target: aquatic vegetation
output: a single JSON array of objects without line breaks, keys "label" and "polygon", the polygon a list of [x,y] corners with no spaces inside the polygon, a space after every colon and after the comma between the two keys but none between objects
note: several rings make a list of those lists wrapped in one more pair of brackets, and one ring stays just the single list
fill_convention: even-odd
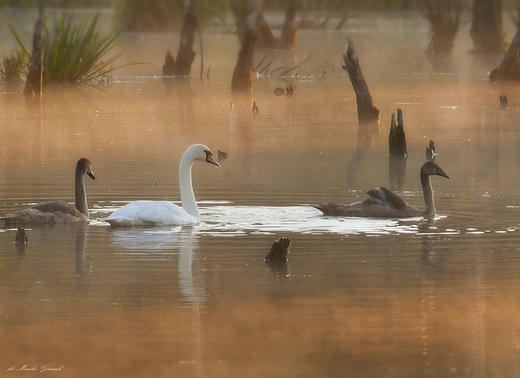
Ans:
[{"label": "aquatic vegetation", "polygon": [[64,14],[56,23],[52,33],[47,32],[47,36],[44,58],[44,75],[45,81],[60,82],[74,82],[107,81],[110,70],[110,65],[120,54],[115,55],[106,60],[101,60],[112,48],[119,34],[117,29],[103,35],[98,29],[99,14],[95,15],[90,22],[84,16],[78,24],[72,23],[72,18]]},{"label": "aquatic vegetation", "polygon": [[15,83],[21,81],[21,76],[23,68],[27,65],[27,57],[25,53],[22,49],[14,49],[8,54],[4,54],[3,57],[2,67],[0,70],[0,74],[3,81],[9,83]]},{"label": "aquatic vegetation", "polygon": [[[56,21],[54,28],[50,31],[46,28],[46,36],[43,63],[44,82],[78,83],[83,82],[108,82],[111,70],[110,66],[122,53],[116,54],[105,60],[102,60],[113,47],[120,34],[119,30],[115,29],[107,33],[102,33],[99,29],[99,13],[93,17],[83,16],[78,22],[74,22],[73,18],[64,12]],[[30,50],[25,47],[11,23],[6,18],[7,24],[27,58],[30,59]]]}]

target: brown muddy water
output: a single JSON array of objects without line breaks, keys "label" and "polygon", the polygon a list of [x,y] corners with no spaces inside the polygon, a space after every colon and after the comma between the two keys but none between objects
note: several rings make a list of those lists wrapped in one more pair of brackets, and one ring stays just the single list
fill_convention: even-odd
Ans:
[{"label": "brown muddy water", "polygon": [[[209,77],[199,78],[197,66],[193,77],[166,85],[152,66],[131,66],[115,72],[113,85],[98,89],[60,87],[45,94],[42,104],[26,103],[18,88],[4,88],[0,100],[0,214],[5,214],[44,199],[72,200],[74,162],[83,155],[91,160],[97,179],[86,184],[93,221],[87,226],[28,227],[29,244],[24,251],[14,247],[15,229],[2,229],[0,237],[0,376],[31,376],[42,370],[49,377],[439,377],[520,377],[520,138],[519,89],[516,83],[490,84],[486,76],[501,58],[470,56],[469,22],[460,30],[451,62],[434,62],[422,53],[428,45],[429,27],[420,14],[390,15],[372,14],[353,17],[342,32],[300,32],[296,52],[272,51],[273,67],[291,67],[310,57],[293,76],[282,79],[270,74],[257,78],[251,98],[232,98],[229,87],[238,45],[235,35],[204,34],[204,65],[211,68]],[[177,165],[184,149],[196,141],[229,153],[218,168],[204,164],[194,165],[194,186],[203,221],[192,227],[112,229],[101,219],[133,199],[167,199],[178,202]],[[418,174],[428,140],[434,139],[438,154],[436,161],[452,178],[433,177],[438,213],[436,219],[384,220],[324,217],[309,205],[326,201],[351,202],[364,197],[366,190],[383,184],[401,193],[412,205],[423,206]],[[341,65],[347,36],[354,41],[373,99],[382,112],[379,129],[358,127],[354,93]],[[125,60],[161,64],[166,48],[177,50],[177,34],[124,35]],[[401,163],[389,162],[387,137],[391,113],[403,109],[409,156]],[[293,240],[286,268],[270,269],[263,260],[272,242],[287,234]],[[274,87],[292,85],[297,92],[292,98],[274,96]],[[508,95],[510,108],[500,111],[498,96]],[[256,119],[250,114],[252,100],[260,107]],[[258,63],[267,52],[259,52]]]}]

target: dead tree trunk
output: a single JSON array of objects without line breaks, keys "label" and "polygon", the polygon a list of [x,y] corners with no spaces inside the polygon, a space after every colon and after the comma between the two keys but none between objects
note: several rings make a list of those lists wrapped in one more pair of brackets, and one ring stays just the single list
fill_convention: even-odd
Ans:
[{"label": "dead tree trunk", "polygon": [[430,23],[432,31],[432,37],[430,45],[428,49],[428,53],[439,54],[451,54],[454,44],[454,40],[456,36],[460,22],[462,4],[461,0],[425,0],[427,8],[427,13],[426,17]]},{"label": "dead tree trunk", "polygon": [[24,91],[24,96],[40,96],[42,92],[43,72],[44,41],[43,9],[43,5],[40,3],[39,15],[35,25],[31,58],[29,65],[29,68]]},{"label": "dead tree trunk", "polygon": [[296,36],[298,28],[296,18],[299,6],[301,0],[288,0],[282,34],[280,38],[276,37],[273,33],[261,10],[261,5],[262,1],[254,0],[256,1],[231,0],[230,4],[237,30],[238,37],[241,43],[243,42],[248,28],[247,24],[247,20],[250,14],[252,8],[257,8],[258,13],[256,22],[257,32],[257,37],[256,46],[263,48],[272,49],[284,48],[289,49],[296,45]]},{"label": "dead tree trunk", "polygon": [[285,19],[279,43],[280,47],[290,49],[296,46],[296,37],[298,28],[298,24],[296,19],[297,13],[299,9],[300,4],[300,0],[289,0],[287,4]]},{"label": "dead tree trunk", "polygon": [[237,34],[240,44],[242,44],[247,28],[247,23],[248,17],[251,12],[251,5],[249,2],[238,0],[230,0],[229,4],[234,18]]},{"label": "dead tree trunk", "polygon": [[348,39],[348,47],[346,52],[343,56],[345,64],[342,68],[347,71],[356,95],[358,118],[359,123],[367,123],[379,121],[380,111],[374,106],[373,101],[368,89],[367,85],[360,68],[358,59],[352,42]]},{"label": "dead tree trunk", "polygon": [[407,150],[403,119],[402,110],[398,108],[397,111],[397,124],[396,122],[395,113],[392,113],[391,123],[389,135],[389,155],[399,157],[407,156]]},{"label": "dead tree trunk", "polygon": [[186,0],[185,2],[186,12],[184,16],[181,32],[181,38],[179,48],[172,72],[173,76],[188,76],[191,71],[191,66],[195,57],[195,53],[193,50],[193,46],[195,38],[195,34],[198,27],[197,16],[195,11],[194,0]]},{"label": "dead tree trunk", "polygon": [[280,40],[273,33],[268,23],[265,19],[260,9],[259,11],[257,23],[258,33],[258,45],[263,48],[271,49],[279,47]]},{"label": "dead tree trunk", "polygon": [[502,29],[502,0],[474,0],[473,5],[473,16],[471,30],[470,32],[474,47],[473,52],[480,54],[500,54],[504,36]]},{"label": "dead tree trunk", "polygon": [[256,26],[259,13],[259,1],[256,1],[254,6],[247,20],[247,27],[241,45],[236,64],[233,71],[231,86],[231,91],[246,91],[250,92],[252,90],[253,82],[253,61],[254,49],[257,38],[257,30]]},{"label": "dead tree trunk", "polygon": [[230,5],[232,13],[234,17],[238,37],[241,44],[241,46],[243,42],[248,29],[248,21],[253,9],[257,8],[257,18],[256,22],[257,34],[257,38],[256,45],[265,48],[273,48],[277,47],[279,43],[279,39],[275,37],[270,28],[261,11],[261,0],[248,1],[240,0],[230,0]]},{"label": "dead tree trunk", "polygon": [[509,47],[509,48],[500,65],[491,71],[489,78],[491,80],[520,80],[520,61],[518,60],[520,55],[520,29],[516,34],[514,38]]}]

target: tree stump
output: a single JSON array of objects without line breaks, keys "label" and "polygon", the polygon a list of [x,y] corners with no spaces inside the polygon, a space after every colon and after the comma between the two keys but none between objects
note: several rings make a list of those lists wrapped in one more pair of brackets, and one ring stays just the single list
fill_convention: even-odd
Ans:
[{"label": "tree stump", "polygon": [[175,60],[170,50],[167,50],[164,64],[162,68],[163,76],[171,76],[174,74],[174,70]]},{"label": "tree stump", "polygon": [[380,111],[374,105],[365,80],[361,70],[357,56],[352,42],[348,40],[348,45],[346,53],[343,56],[344,62],[343,69],[347,71],[356,95],[356,99],[358,115],[359,124],[375,122],[379,121]]},{"label": "tree stump", "polygon": [[403,121],[402,110],[398,108],[397,111],[397,121],[396,123],[395,113],[392,113],[391,123],[389,135],[389,156],[407,156],[407,151],[405,134]]},{"label": "tree stump", "polygon": [[278,240],[272,243],[270,250],[266,256],[264,260],[268,263],[284,263],[288,261],[287,256],[291,244],[291,240],[289,236],[285,237],[282,237]]}]

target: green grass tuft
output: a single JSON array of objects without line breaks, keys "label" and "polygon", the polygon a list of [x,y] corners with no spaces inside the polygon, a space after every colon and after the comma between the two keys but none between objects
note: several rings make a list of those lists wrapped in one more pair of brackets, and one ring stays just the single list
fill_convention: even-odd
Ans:
[{"label": "green grass tuft", "polygon": [[16,83],[22,80],[21,76],[23,68],[27,65],[27,58],[25,52],[21,49],[14,49],[8,54],[3,54],[3,60],[2,67],[0,70],[0,75],[3,81],[7,83]]},{"label": "green grass tuft", "polygon": [[[74,23],[72,18],[65,13],[58,18],[51,32],[46,29],[45,33],[46,37],[44,52],[43,73],[45,82],[76,83],[86,83],[93,82],[104,83],[109,82],[111,69],[110,64],[119,57],[121,53],[115,55],[104,61],[102,59],[112,48],[121,32],[117,29],[105,34],[99,32],[99,12],[88,22],[89,16],[83,16],[78,23]],[[24,46],[10,21],[4,16],[6,23],[20,46],[20,53],[26,56],[30,60],[29,50]]]},{"label": "green grass tuft", "polygon": [[103,35],[98,29],[99,17],[98,12],[89,23],[85,15],[76,25],[71,18],[64,14],[57,20],[52,33],[46,32],[47,36],[44,57],[44,77],[46,82],[66,82],[71,83],[96,81],[105,82],[109,79],[110,64],[120,55],[120,53],[104,61],[100,60],[114,45],[120,33],[116,30]]}]

